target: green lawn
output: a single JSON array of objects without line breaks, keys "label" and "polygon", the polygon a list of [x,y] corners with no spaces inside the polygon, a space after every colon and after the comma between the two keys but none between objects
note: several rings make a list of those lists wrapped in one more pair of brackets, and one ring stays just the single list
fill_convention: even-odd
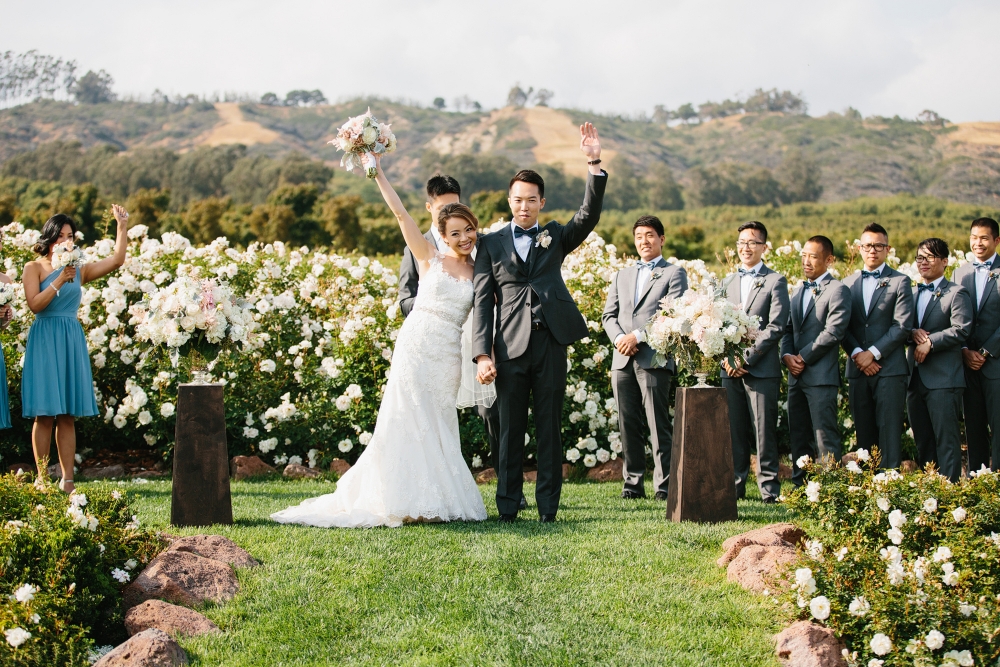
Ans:
[{"label": "green lawn", "polygon": [[[350,530],[278,525],[268,521],[269,513],[335,488],[325,482],[237,482],[233,484],[235,525],[198,530],[169,528],[170,481],[127,485],[139,494],[138,511],[143,524],[181,534],[208,532],[223,534],[253,553],[262,567],[240,572],[241,593],[227,605],[203,611],[225,631],[217,636],[181,640],[194,665],[730,665],[776,665],[771,637],[783,623],[773,604],[726,581],[725,570],[716,566],[722,540],[735,533],[786,518],[783,508],[741,500],[739,522],[718,525],[674,524],[665,521],[664,502],[620,500],[620,484],[565,484],[558,523],[539,525],[533,503],[514,526],[497,524],[492,498],[496,486],[480,487],[492,516],[483,524],[423,524],[394,529]],[[530,500],[535,488],[525,485]]]}]

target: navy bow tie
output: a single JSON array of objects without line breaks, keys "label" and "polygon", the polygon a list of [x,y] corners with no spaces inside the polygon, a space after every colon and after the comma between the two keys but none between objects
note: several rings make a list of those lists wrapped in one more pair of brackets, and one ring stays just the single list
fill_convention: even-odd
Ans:
[{"label": "navy bow tie", "polygon": [[808,289],[811,289],[816,287],[820,284],[816,281],[803,281],[803,286]]},{"label": "navy bow tie", "polygon": [[654,269],[659,260],[652,260],[654,261],[647,262],[637,261],[636,266],[641,269],[645,267],[650,270]]},{"label": "navy bow tie", "polygon": [[989,270],[991,262],[982,262],[972,261],[973,268],[977,270],[982,269]]},{"label": "navy bow tie", "polygon": [[864,270],[861,272],[863,278],[874,278],[876,279],[880,277],[881,271],[868,271]]},{"label": "navy bow tie", "polygon": [[518,226],[515,226],[514,234],[515,232],[515,238],[521,236],[525,236],[535,237],[539,232],[539,228],[536,226],[529,229],[524,229]]},{"label": "navy bow tie", "polygon": [[745,276],[747,275],[752,276],[756,276],[756,272],[757,271],[748,269],[740,268],[738,272],[740,276]]},{"label": "navy bow tie", "polygon": [[924,291],[932,291],[935,289],[935,285],[932,283],[928,284],[917,284],[918,293]]}]

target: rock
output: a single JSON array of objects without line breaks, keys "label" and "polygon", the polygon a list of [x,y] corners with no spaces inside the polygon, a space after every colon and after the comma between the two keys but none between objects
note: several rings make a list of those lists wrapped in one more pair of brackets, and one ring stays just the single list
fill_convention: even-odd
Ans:
[{"label": "rock", "polygon": [[295,464],[289,464],[284,467],[283,476],[292,479],[313,479],[321,476],[322,473],[318,470],[303,465]]},{"label": "rock", "polygon": [[186,606],[197,606],[207,601],[221,604],[232,599],[239,590],[239,584],[231,567],[223,562],[203,557],[188,551],[167,550],[156,557],[123,592],[126,610],[148,599],[160,599]]},{"label": "rock", "polygon": [[841,459],[841,465],[846,466],[849,462],[853,461],[857,463],[858,461],[857,455],[855,451],[851,451],[843,455]]},{"label": "rock", "polygon": [[599,464],[592,468],[587,473],[587,479],[602,482],[619,480],[623,480],[623,458],[619,458],[608,460],[607,462]]},{"label": "rock", "polygon": [[95,480],[116,478],[125,476],[125,469],[123,465],[119,464],[115,464],[104,467],[91,467],[80,470],[78,474],[80,478]]},{"label": "rock", "polygon": [[230,466],[231,475],[236,481],[255,477],[273,474],[277,474],[277,470],[263,461],[257,456],[236,456],[232,458]]},{"label": "rock", "polygon": [[168,476],[168,472],[152,469],[135,471],[128,474],[127,476],[131,478],[160,478]]},{"label": "rock", "polygon": [[168,550],[189,552],[224,563],[236,568],[255,567],[259,564],[248,552],[229,539],[219,535],[195,535],[184,537],[174,538]]},{"label": "rock", "polygon": [[905,474],[908,473],[912,473],[920,470],[921,469],[919,465],[916,461],[910,460],[904,460],[901,464],[901,472]]},{"label": "rock", "polygon": [[744,547],[734,559],[729,563],[727,570],[727,580],[740,584],[744,588],[759,593],[782,585],[779,576],[783,571],[785,566],[793,561],[796,557],[796,550],[789,546],[780,545],[770,546],[750,545]]},{"label": "rock", "polygon": [[568,463],[564,463],[562,466],[562,477],[564,480],[569,478],[574,470],[574,466]]},{"label": "rock", "polygon": [[832,630],[808,621],[798,621],[775,636],[776,654],[783,664],[789,667],[847,667],[842,652],[845,647]]},{"label": "rock", "polygon": [[776,523],[746,532],[726,539],[722,546],[724,553],[717,561],[718,566],[726,566],[737,556],[744,547],[752,545],[767,546],[785,546],[793,548],[800,544],[806,535],[803,530],[791,523]]},{"label": "rock", "polygon": [[477,484],[487,484],[497,480],[497,476],[494,468],[486,468],[475,476],[475,480]]},{"label": "rock", "polygon": [[530,482],[534,483],[537,482],[537,473],[536,469],[531,471],[525,471],[523,474],[523,478],[524,482]]},{"label": "rock", "polygon": [[[778,477],[779,481],[787,480],[791,480],[793,471],[791,466],[784,463],[779,462]],[[751,455],[750,459],[750,472],[756,477],[758,470],[759,472],[758,464],[758,460],[756,455]]]},{"label": "rock", "polygon": [[352,466],[345,460],[338,458],[336,458],[331,461],[330,467],[330,471],[335,473],[338,477],[342,477]]},{"label": "rock", "polygon": [[216,625],[203,615],[193,610],[158,600],[148,600],[128,610],[125,616],[125,626],[130,635],[135,635],[151,628],[155,628],[172,636],[182,635],[193,636],[221,631]]},{"label": "rock", "polygon": [[49,477],[54,480],[57,479],[61,479],[62,476],[61,469],[58,463],[49,465],[47,469]]},{"label": "rock", "polygon": [[36,469],[34,464],[28,463],[15,463],[8,466],[8,471],[11,473],[17,473],[19,469],[25,473],[33,473]]},{"label": "rock", "polygon": [[138,633],[103,657],[95,663],[93,667],[170,667],[188,664],[187,655],[177,642],[163,631],[154,628]]}]

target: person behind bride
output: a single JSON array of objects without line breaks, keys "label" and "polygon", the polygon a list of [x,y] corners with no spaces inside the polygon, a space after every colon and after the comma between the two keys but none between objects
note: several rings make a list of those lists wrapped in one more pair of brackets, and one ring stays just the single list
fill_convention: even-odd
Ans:
[{"label": "person behind bride", "polygon": [[458,202],[443,206],[434,221],[444,246],[443,252],[422,234],[382,171],[379,159],[376,181],[386,202],[397,219],[408,248],[420,270],[419,290],[397,337],[388,379],[371,440],[353,467],[342,476],[334,493],[314,498],[271,515],[273,521],[325,527],[396,527],[411,521],[482,521],[488,518],[482,497],[462,456],[456,407],[470,407],[474,404],[492,404],[496,390],[475,383],[475,367],[471,362],[471,325],[465,327],[473,302],[473,265],[470,258],[477,241],[478,220],[468,207]]}]

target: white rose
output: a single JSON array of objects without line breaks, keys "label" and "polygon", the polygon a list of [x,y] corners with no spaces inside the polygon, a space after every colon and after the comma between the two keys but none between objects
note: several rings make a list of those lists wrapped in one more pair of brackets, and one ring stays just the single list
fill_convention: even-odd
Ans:
[{"label": "white rose", "polygon": [[870,645],[871,650],[877,655],[885,655],[891,651],[893,647],[891,639],[883,633],[876,633],[871,640]]},{"label": "white rose", "polygon": [[148,425],[153,420],[151,415],[148,411],[144,410],[138,414],[138,420],[141,425]]},{"label": "white rose", "polygon": [[350,398],[345,395],[341,395],[336,399],[335,404],[338,410],[343,411],[347,411],[351,406],[352,402]]},{"label": "white rose", "polygon": [[337,444],[340,451],[345,453],[351,451],[353,448],[353,444],[351,440],[346,439]]},{"label": "white rose", "polygon": [[937,501],[934,497],[926,499],[923,503],[922,508],[924,512],[929,513],[933,513],[937,511],[938,505]]},{"label": "white rose", "polygon": [[932,650],[940,649],[944,645],[945,636],[937,630],[932,630],[926,635],[925,642],[927,647]]},{"label": "white rose", "polygon": [[569,449],[566,453],[566,459],[571,463],[575,463],[580,459],[581,455],[579,450],[574,447]]},{"label": "white rose", "polygon": [[114,418],[113,417],[113,422],[116,427],[120,429],[126,425],[127,421],[125,416],[121,414],[116,414]]},{"label": "white rose", "polygon": [[263,372],[274,373],[276,369],[276,364],[274,360],[266,359],[260,362],[260,370]]},{"label": "white rose", "polygon": [[171,403],[167,402],[162,404],[160,409],[161,417],[168,418],[172,416],[175,412],[175,406]]},{"label": "white rose", "polygon": [[952,515],[955,522],[958,523],[964,522],[967,516],[967,513],[965,509],[961,507],[957,507],[952,511]]},{"label": "white rose", "polygon": [[826,620],[830,615],[831,611],[830,602],[826,596],[819,596],[812,599],[809,604],[810,611],[813,617],[819,620]]},{"label": "white rose", "polygon": [[584,458],[584,465],[587,467],[594,467],[597,462],[596,455],[588,453]]}]

